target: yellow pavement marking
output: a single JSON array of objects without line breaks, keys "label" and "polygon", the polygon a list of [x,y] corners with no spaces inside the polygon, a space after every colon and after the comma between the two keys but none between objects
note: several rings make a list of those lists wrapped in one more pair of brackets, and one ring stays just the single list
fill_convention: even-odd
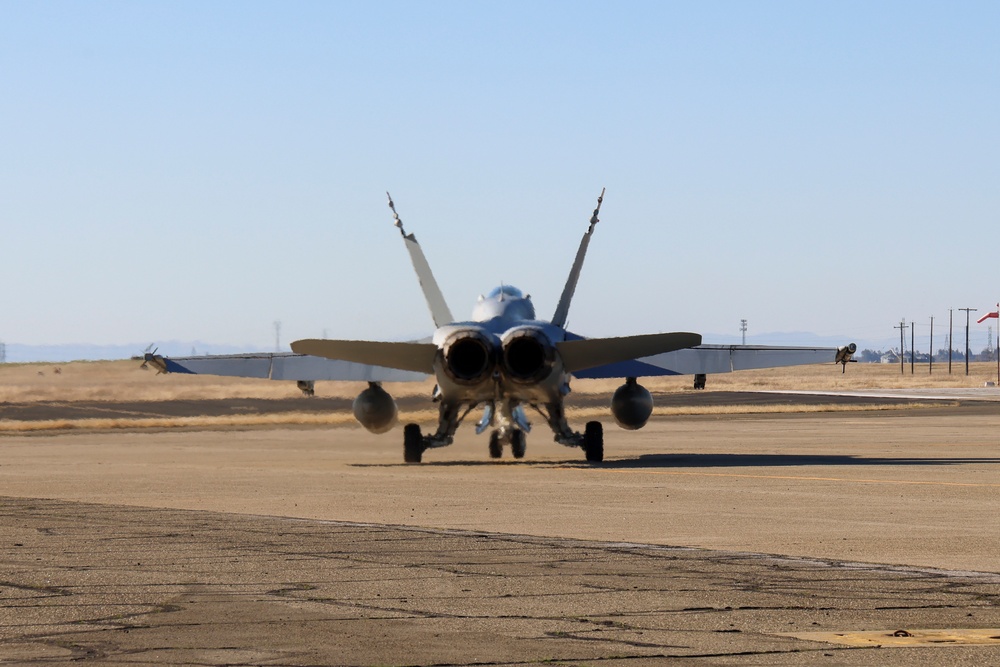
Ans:
[{"label": "yellow pavement marking", "polygon": [[1000,645],[1000,628],[982,628],[980,629],[913,629],[890,631],[807,632],[797,633],[780,633],[780,635],[804,640],[843,644],[851,646],[912,647],[935,647],[955,645]]}]

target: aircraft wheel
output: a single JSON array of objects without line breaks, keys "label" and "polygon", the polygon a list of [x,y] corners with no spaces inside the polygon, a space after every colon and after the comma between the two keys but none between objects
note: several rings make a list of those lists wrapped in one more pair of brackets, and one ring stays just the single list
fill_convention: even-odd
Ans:
[{"label": "aircraft wheel", "polygon": [[411,423],[404,426],[404,461],[407,463],[419,463],[421,462],[424,445],[423,439],[419,425]]},{"label": "aircraft wheel", "polygon": [[526,433],[521,430],[516,430],[512,432],[511,441],[511,447],[514,458],[519,459],[523,458],[526,452]]},{"label": "aircraft wheel", "polygon": [[502,457],[503,449],[503,444],[497,431],[493,431],[490,436],[489,445],[489,454],[491,458],[498,459]]},{"label": "aircraft wheel", "polygon": [[587,461],[595,462],[599,462],[603,461],[603,428],[601,423],[597,421],[591,421],[586,424],[584,433],[583,446]]}]

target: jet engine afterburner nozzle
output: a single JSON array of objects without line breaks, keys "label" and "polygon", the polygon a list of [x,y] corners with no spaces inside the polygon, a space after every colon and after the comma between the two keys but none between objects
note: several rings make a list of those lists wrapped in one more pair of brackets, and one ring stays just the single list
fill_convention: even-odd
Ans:
[{"label": "jet engine afterburner nozzle", "polygon": [[636,430],[642,428],[646,423],[651,415],[653,408],[653,400],[649,391],[637,382],[637,378],[627,378],[626,383],[618,388],[614,393],[611,404],[612,413],[619,427],[629,430]]},{"label": "jet engine afterburner nozzle", "polygon": [[444,362],[444,369],[449,378],[459,384],[472,385],[477,384],[487,379],[492,375],[495,363],[494,345],[486,335],[478,330],[470,329],[455,332],[446,339],[442,347]]},{"label": "jet engine afterburner nozzle", "polygon": [[377,382],[369,382],[369,386],[359,394],[353,403],[353,412],[356,420],[370,432],[378,434],[385,433],[392,429],[396,422],[398,413],[396,404],[393,398]]},{"label": "jet engine afterburner nozzle", "polygon": [[503,351],[502,359],[505,373],[512,381],[522,383],[533,383],[543,380],[551,373],[556,359],[556,349],[544,332],[536,327],[522,327],[509,332],[502,341]]}]

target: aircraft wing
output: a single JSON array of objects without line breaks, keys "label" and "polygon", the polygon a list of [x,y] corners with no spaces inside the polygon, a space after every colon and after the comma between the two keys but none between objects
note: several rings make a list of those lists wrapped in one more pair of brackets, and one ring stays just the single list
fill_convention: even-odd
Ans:
[{"label": "aircraft wing", "polygon": [[169,357],[147,354],[144,360],[161,372],[229,376],[277,380],[304,381],[324,381],[328,380],[377,382],[420,381],[426,378],[426,374],[360,363],[328,359],[311,355],[288,353],[256,353],[250,354],[194,356],[188,357]]},{"label": "aircraft wing", "polygon": [[797,347],[742,345],[702,345],[589,369],[574,373],[577,378],[615,378],[726,373],[741,370],[840,362],[850,359],[852,345],[840,348],[830,347]]},{"label": "aircraft wing", "polygon": [[605,368],[635,355],[647,355],[651,353],[665,354],[669,352],[700,345],[702,338],[699,334],[684,332],[673,332],[613,338],[581,339],[569,340],[557,343],[556,347],[562,358],[566,371],[575,374],[583,369],[598,368]]}]

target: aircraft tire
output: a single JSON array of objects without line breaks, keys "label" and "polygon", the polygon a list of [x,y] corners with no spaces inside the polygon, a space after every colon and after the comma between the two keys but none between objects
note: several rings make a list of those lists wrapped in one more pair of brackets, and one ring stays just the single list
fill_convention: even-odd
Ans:
[{"label": "aircraft tire", "polygon": [[489,454],[491,458],[498,459],[502,457],[503,449],[503,444],[500,439],[499,434],[496,430],[490,433],[489,446]]},{"label": "aircraft tire", "polygon": [[404,461],[407,463],[420,463],[422,459],[422,455],[424,448],[423,438],[419,424],[410,423],[404,427]]},{"label": "aircraft tire", "polygon": [[523,458],[526,452],[526,435],[524,431],[520,430],[514,430],[511,435],[511,447],[514,458],[519,459]]},{"label": "aircraft tire", "polygon": [[599,462],[603,461],[604,452],[603,449],[603,428],[601,423],[597,421],[591,421],[586,423],[583,441],[583,446],[587,461],[594,462]]}]

